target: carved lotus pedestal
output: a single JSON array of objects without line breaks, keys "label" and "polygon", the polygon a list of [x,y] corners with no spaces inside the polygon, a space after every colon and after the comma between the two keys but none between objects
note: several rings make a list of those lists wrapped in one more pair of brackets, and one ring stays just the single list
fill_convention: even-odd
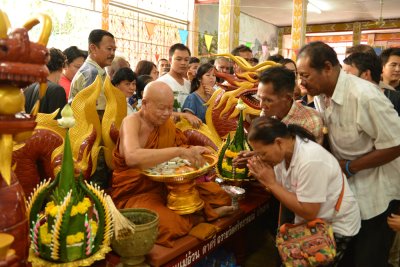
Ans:
[{"label": "carved lotus pedestal", "polygon": [[158,233],[158,225],[159,221],[158,214],[150,210],[146,209],[133,208],[131,209],[125,209],[119,210],[122,214],[135,224],[135,233],[127,238],[118,240],[112,240],[112,247],[114,252],[121,256],[121,261],[124,266],[137,266],[135,267],[150,266],[144,263],[146,254],[151,250],[156,240]]}]

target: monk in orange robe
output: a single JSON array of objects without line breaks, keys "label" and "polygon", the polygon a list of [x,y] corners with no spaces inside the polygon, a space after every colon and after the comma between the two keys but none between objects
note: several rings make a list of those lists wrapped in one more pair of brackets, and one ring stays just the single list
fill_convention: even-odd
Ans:
[{"label": "monk in orange robe", "polygon": [[[159,213],[159,234],[156,243],[166,246],[172,247],[174,239],[188,234],[192,227],[199,222],[197,215],[187,215],[181,216],[166,207],[167,192],[165,184],[153,181],[141,174],[141,170],[151,167],[176,157],[180,157],[188,160],[195,166],[201,166],[205,163],[202,153],[210,153],[208,149],[203,147],[186,145],[186,138],[181,131],[176,128],[171,118],[174,99],[173,93],[169,86],[162,82],[156,81],[149,84],[144,91],[141,110],[125,118],[121,125],[119,140],[113,154],[113,160],[115,168],[113,174],[111,195],[118,208],[146,208]],[[220,188],[218,184],[211,182],[206,182],[195,185],[205,203],[203,211],[205,219],[209,221],[216,219],[221,216],[234,212],[234,207],[230,206],[231,202],[229,195]]]}]

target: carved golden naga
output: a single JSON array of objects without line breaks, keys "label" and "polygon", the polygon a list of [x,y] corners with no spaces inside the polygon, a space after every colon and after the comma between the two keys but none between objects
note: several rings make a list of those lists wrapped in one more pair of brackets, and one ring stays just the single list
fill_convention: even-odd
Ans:
[{"label": "carved golden naga", "polygon": [[[82,171],[83,175],[86,179],[90,177],[96,169],[97,159],[100,147],[101,135],[101,127],[99,118],[96,109],[96,101],[100,93],[102,87],[101,82],[101,78],[97,77],[93,83],[86,88],[82,90],[75,96],[71,106],[76,122],[75,126],[70,129],[71,146],[76,169]],[[61,165],[63,145],[60,145],[52,154],[52,160],[54,167],[54,175],[56,176],[60,169]],[[65,136],[64,132],[63,139]]]},{"label": "carved golden naga", "polygon": [[[104,150],[105,157],[107,166],[113,170],[112,161],[112,153],[119,135],[119,129],[123,119],[127,114],[125,95],[117,88],[113,86],[108,75],[105,79],[103,86],[99,75],[94,82],[86,88],[81,91],[75,96],[71,106],[77,123],[70,131],[71,145],[77,169],[83,171],[83,175],[87,180],[96,170],[98,154],[101,148]],[[96,101],[102,89],[104,87],[107,104],[105,110],[101,123],[96,110]],[[63,146],[59,146],[52,154],[52,160],[55,166],[54,175],[57,174],[60,168],[62,150]],[[103,146],[99,146],[102,142]]]},{"label": "carved golden naga", "polygon": [[[70,135],[71,145],[76,171],[81,171],[85,179],[89,179],[96,169],[98,153],[103,148],[107,165],[112,170],[112,152],[119,135],[119,128],[123,119],[127,113],[125,97],[121,91],[112,85],[109,77],[106,77],[104,84],[105,95],[107,100],[106,108],[101,123],[96,110],[96,101],[102,89],[102,82],[100,77],[97,77],[95,81],[89,86],[78,93],[73,100],[71,107],[75,116],[76,124],[69,131]],[[23,187],[26,194],[30,194],[40,181],[49,177],[56,177],[61,167],[63,144],[66,132],[65,129],[59,127],[55,118],[58,112],[57,110],[52,114],[46,114],[38,113],[36,120],[37,126],[32,137],[25,142],[25,146],[17,145],[14,146],[14,160],[17,164],[15,171]],[[45,173],[39,173],[39,169],[44,169]],[[38,168],[37,163],[45,165]],[[23,165],[18,163],[24,161]]]},{"label": "carved golden naga", "polygon": [[280,65],[272,61],[266,61],[252,67],[244,58],[230,54],[218,54],[214,56],[228,57],[244,71],[235,75],[233,75],[216,72],[216,76],[224,79],[227,83],[221,84],[219,89],[215,91],[212,96],[206,104],[208,107],[206,114],[206,122],[211,131],[217,133],[221,138],[225,137],[228,133],[236,130],[239,116],[239,110],[235,108],[240,98],[248,106],[243,112],[243,116],[245,119],[247,115],[259,116],[261,110],[259,106],[258,100],[253,97],[257,91],[259,73],[271,67]]},{"label": "carved golden naga", "polygon": [[247,108],[242,111],[243,119],[249,115],[258,117],[261,111],[258,99],[253,98],[257,91],[259,73],[271,67],[280,65],[272,61],[266,61],[252,67],[244,58],[230,54],[217,54],[213,56],[221,56],[230,58],[234,62],[244,71],[233,75],[216,72],[216,76],[224,79],[226,82],[218,85],[219,87],[213,94],[206,104],[207,105],[206,118],[206,124],[202,124],[200,128],[195,129],[185,120],[178,122],[177,126],[188,138],[190,144],[195,145],[202,145],[211,147],[217,151],[228,134],[236,131],[238,125],[240,110],[235,108],[240,98],[246,104]]},{"label": "carved golden naga", "polygon": [[[11,26],[8,17],[4,12],[0,10],[0,104],[0,174],[8,185],[11,180],[11,162],[13,147],[13,141],[21,141],[30,136],[36,124],[34,118],[37,112],[39,105],[38,101],[31,115],[21,113],[24,109],[25,99],[20,89],[34,82],[40,81],[40,97],[44,95],[46,88],[46,79],[48,75],[48,71],[46,64],[48,53],[46,46],[51,32],[52,24],[50,17],[44,14],[40,14],[35,17],[30,19],[20,28],[10,31]],[[40,23],[42,26],[42,30],[38,42],[31,42],[29,39],[28,31]]]},{"label": "carved golden naga", "polygon": [[112,165],[112,153],[117,141],[119,135],[119,131],[123,118],[127,117],[126,99],[125,95],[117,88],[113,86],[109,78],[107,77],[104,83],[105,94],[107,103],[103,117],[101,126],[102,128],[102,138],[104,146],[103,148],[106,162],[107,166],[111,169],[115,169]]}]

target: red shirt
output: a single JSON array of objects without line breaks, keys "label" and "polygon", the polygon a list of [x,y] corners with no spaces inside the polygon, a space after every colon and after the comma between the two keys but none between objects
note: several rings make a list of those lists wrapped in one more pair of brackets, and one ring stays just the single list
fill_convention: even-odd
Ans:
[{"label": "red shirt", "polygon": [[63,75],[62,73],[59,81],[59,85],[61,85],[64,89],[66,93],[66,95],[67,101],[68,101],[70,89],[71,83],[72,81],[67,78],[64,74]]}]

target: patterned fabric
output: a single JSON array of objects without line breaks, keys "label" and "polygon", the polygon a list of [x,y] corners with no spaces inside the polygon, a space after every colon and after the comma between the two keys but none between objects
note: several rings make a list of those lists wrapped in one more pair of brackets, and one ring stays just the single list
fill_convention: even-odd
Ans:
[{"label": "patterned fabric", "polygon": [[292,106],[288,113],[282,120],[283,123],[288,124],[294,124],[300,126],[304,128],[314,135],[318,143],[322,145],[323,137],[323,123],[322,119],[317,111],[309,107],[304,106],[300,103],[293,101]]},{"label": "patterned fabric", "polygon": [[334,262],[336,255],[336,251],[335,240],[332,226],[320,219],[309,222],[295,225],[285,224],[280,228],[276,238],[276,244],[283,263],[287,267],[319,266],[329,264]]},{"label": "patterned fabric", "polygon": [[[105,70],[99,66],[96,62],[92,60],[88,57],[84,63],[75,75],[71,83],[69,99],[72,100],[75,95],[80,91],[93,83],[98,75],[100,75],[102,79],[102,82],[104,82],[106,75]],[[97,110],[105,110],[106,100],[104,92],[104,88],[103,87],[97,100]]]},{"label": "patterned fabric", "polygon": [[204,105],[205,103],[203,99],[195,92],[189,95],[186,99],[183,105],[182,110],[183,111],[188,111],[196,116],[201,119],[203,123],[206,123],[205,118],[206,112],[208,107]]},{"label": "patterned fabric", "polygon": [[306,95],[302,96],[300,99],[300,103],[304,106],[305,106],[315,109],[314,101],[313,101],[309,103],[308,102],[308,96]]}]

